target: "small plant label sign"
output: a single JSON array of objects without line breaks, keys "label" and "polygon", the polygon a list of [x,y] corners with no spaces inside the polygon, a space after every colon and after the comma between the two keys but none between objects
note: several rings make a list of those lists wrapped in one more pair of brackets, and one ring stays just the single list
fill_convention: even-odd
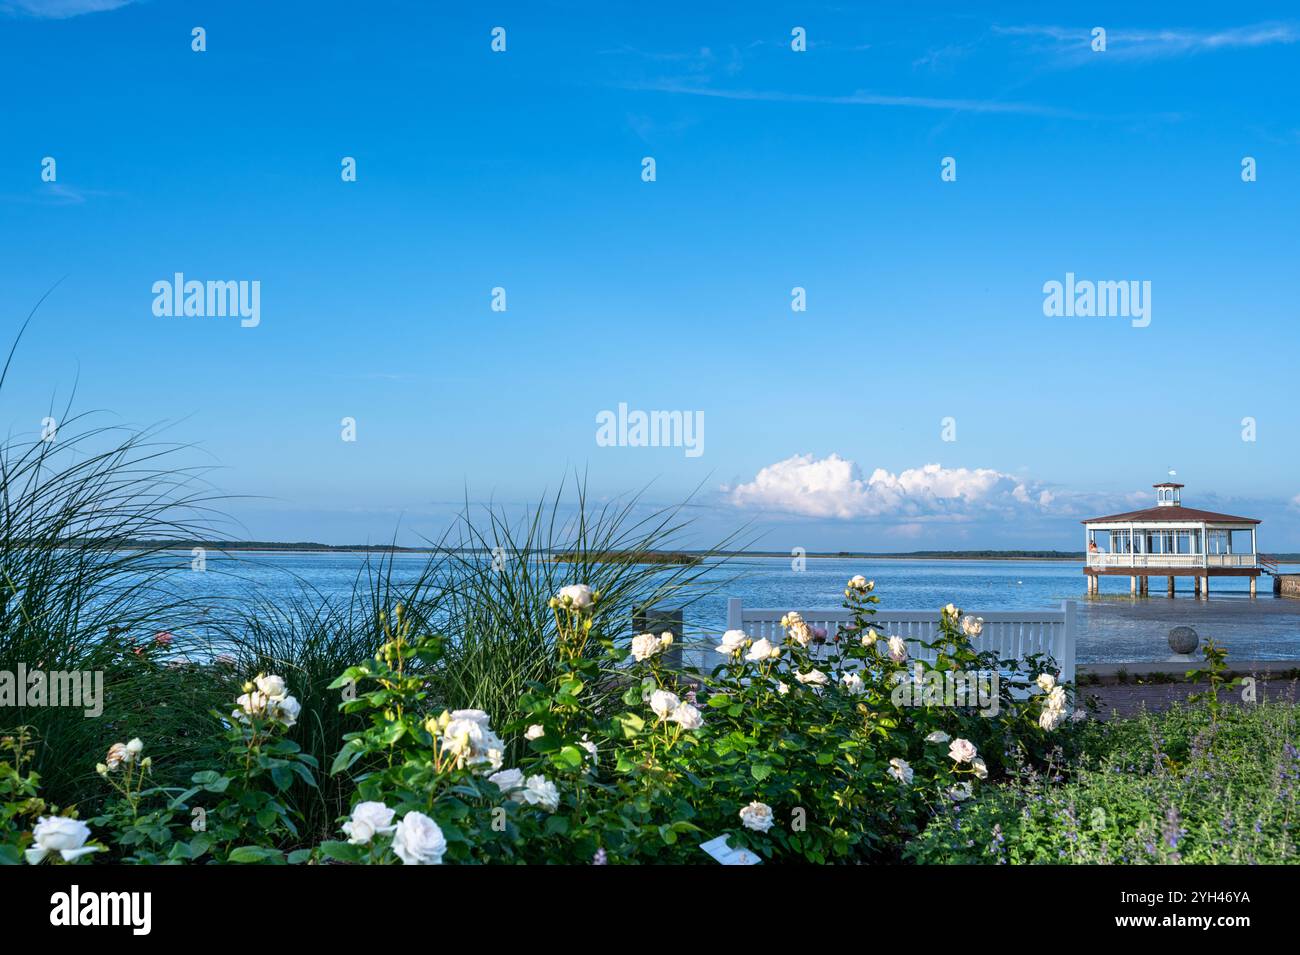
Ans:
[{"label": "small plant label sign", "polygon": [[722,865],[750,865],[759,864],[763,861],[755,854],[745,849],[736,849],[728,846],[728,836],[720,836],[703,844],[699,847]]}]

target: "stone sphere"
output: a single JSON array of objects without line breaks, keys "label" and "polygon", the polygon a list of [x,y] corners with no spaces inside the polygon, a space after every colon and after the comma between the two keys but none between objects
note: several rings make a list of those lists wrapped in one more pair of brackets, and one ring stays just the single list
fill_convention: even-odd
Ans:
[{"label": "stone sphere", "polygon": [[1169,630],[1168,643],[1174,653],[1185,655],[1192,653],[1197,647],[1199,640],[1197,632],[1189,626],[1179,626]]}]

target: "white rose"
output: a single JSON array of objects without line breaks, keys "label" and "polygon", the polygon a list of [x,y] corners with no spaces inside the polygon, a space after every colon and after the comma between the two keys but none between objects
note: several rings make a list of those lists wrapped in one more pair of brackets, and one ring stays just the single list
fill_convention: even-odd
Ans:
[{"label": "white rose", "polygon": [[143,751],[144,745],[141,739],[137,738],[133,738],[126,744],[125,748],[132,758],[136,757]]},{"label": "white rose", "polygon": [[955,784],[948,792],[949,798],[955,801],[963,801],[972,797],[973,793],[972,788],[972,784],[968,781]]},{"label": "white rose", "polygon": [[872,584],[862,575],[856,575],[848,581],[848,589],[855,591],[866,591],[872,589]]},{"label": "white rose", "polygon": [[664,648],[659,638],[649,633],[634,636],[631,642],[631,652],[635,661],[641,662],[655,655]]},{"label": "white rose", "polygon": [[667,719],[670,715],[680,704],[680,699],[674,694],[668,691],[660,689],[653,692],[650,697],[649,704],[652,710],[660,720]]},{"label": "white rose", "polygon": [[1039,719],[1039,724],[1042,729],[1049,732],[1054,730],[1060,725],[1064,718],[1064,710],[1048,707],[1041,712]]},{"label": "white rose", "polygon": [[489,714],[485,711],[480,709],[460,709],[450,712],[450,720],[467,720],[478,723],[485,729],[489,728],[490,722]]},{"label": "white rose", "polygon": [[1036,678],[1036,682],[1043,692],[1049,692],[1056,686],[1056,681],[1054,676],[1047,673],[1043,673]]},{"label": "white rose", "polygon": [[588,753],[592,762],[596,763],[598,759],[598,749],[596,743],[590,740],[587,734],[584,734],[578,745]]},{"label": "white rose", "polygon": [[553,812],[558,808],[560,799],[558,790],[554,784],[541,775],[534,775],[528,777],[523,788],[512,793],[512,798],[519,802],[540,806],[548,812]]},{"label": "white rose", "polygon": [[949,742],[950,737],[946,732],[940,731],[935,731],[925,736],[925,741],[932,743],[944,743]]},{"label": "white rose", "polygon": [[478,771],[488,768],[497,770],[501,768],[504,744],[491,730],[486,723],[474,718],[450,719],[439,742],[443,750],[454,757],[458,765],[468,766]]},{"label": "white rose", "polygon": [[982,618],[967,615],[961,619],[961,627],[965,635],[973,639],[979,637],[982,632],[984,623]]},{"label": "white rose", "polygon": [[125,744],[118,742],[111,745],[106,757],[106,768],[111,771],[115,771],[124,763],[130,763],[131,757],[126,748]]},{"label": "white rose", "polygon": [[33,840],[32,846],[26,850],[25,857],[30,864],[39,864],[50,852],[58,852],[64,861],[70,862],[84,855],[100,851],[99,847],[86,847],[85,843],[91,835],[89,827],[81,820],[58,816],[40,817],[32,832]]},{"label": "white rose", "polygon": [[1051,708],[1063,710],[1066,706],[1067,702],[1064,687],[1056,684],[1047,695],[1046,705]]},{"label": "white rose", "polygon": [[942,614],[946,617],[955,619],[960,616],[960,610],[953,604],[949,602],[942,610]]},{"label": "white rose", "polygon": [[274,700],[284,697],[287,692],[287,687],[283,678],[276,675],[260,675],[254,681],[258,691],[268,698]]},{"label": "white rose", "polygon": [[669,717],[671,721],[678,723],[683,729],[692,730],[700,728],[703,724],[701,713],[695,706],[683,702],[674,709]]},{"label": "white rose", "polygon": [[952,740],[948,755],[955,761],[959,763],[972,761],[977,755],[977,749],[970,741],[960,738]]},{"label": "white rose", "polygon": [[526,784],[522,771],[517,768],[512,768],[494,773],[488,777],[488,781],[494,783],[505,794],[521,788]]},{"label": "white rose", "polygon": [[722,636],[720,645],[716,648],[716,652],[724,655],[731,656],[740,652],[749,638],[743,630],[735,629],[726,631]]},{"label": "white rose", "polygon": [[987,778],[988,774],[986,763],[982,758],[976,757],[970,761],[976,777],[982,780]]},{"label": "white rose", "polygon": [[557,597],[561,603],[576,609],[586,608],[592,604],[593,598],[593,590],[586,584],[576,584],[563,587],[559,590]]},{"label": "white rose", "polygon": [[888,654],[891,660],[896,663],[901,663],[907,659],[907,649],[905,641],[901,638],[897,636],[891,636],[888,640]]},{"label": "white rose", "polygon": [[805,674],[796,674],[796,679],[803,684],[810,684],[818,686],[824,686],[829,682],[827,675],[818,669],[814,669]]},{"label": "white rose", "polygon": [[439,865],[448,846],[440,828],[433,819],[417,811],[409,811],[396,826],[393,836],[392,849],[405,865]]},{"label": "white rose", "polygon": [[865,688],[864,683],[859,674],[855,672],[851,672],[843,675],[841,681],[848,692],[855,695],[862,693]]},{"label": "white rose", "polygon": [[791,613],[782,621],[792,640],[805,648],[813,639],[813,628],[806,624],[798,613]]},{"label": "white rose", "polygon": [[348,842],[355,845],[368,844],[376,834],[391,834],[396,828],[393,824],[394,810],[377,801],[363,801],[353,808],[350,819],[341,825],[342,830],[348,837]]},{"label": "white rose", "polygon": [[780,653],[780,647],[771,643],[765,638],[754,642],[745,658],[746,660],[752,662],[760,662],[779,657]]},{"label": "white rose", "polygon": [[249,722],[249,718],[253,716],[260,716],[266,711],[269,701],[265,694],[258,691],[254,691],[241,695],[235,700],[239,709],[232,712],[232,718],[245,723]]},{"label": "white rose", "polygon": [[892,777],[906,785],[910,785],[913,781],[914,771],[906,761],[900,758],[892,758],[890,761],[890,768],[887,773]]},{"label": "white rose", "polygon": [[542,738],[545,734],[544,727],[540,724],[532,724],[527,729],[524,735],[526,739],[531,740]]},{"label": "white rose", "polygon": [[777,691],[779,695],[787,695],[789,692],[789,688],[787,684],[783,682],[778,682],[777,687]]},{"label": "white rose", "polygon": [[766,833],[772,827],[774,820],[771,807],[761,802],[753,801],[741,809],[739,813],[742,823],[746,828],[756,831]]},{"label": "white rose", "polygon": [[294,726],[301,711],[301,706],[294,696],[285,696],[281,699],[272,701],[267,708],[271,716],[287,728]]},{"label": "white rose", "polygon": [[866,632],[861,638],[861,645],[866,648],[872,647],[880,637],[879,633],[872,628],[868,628]]}]

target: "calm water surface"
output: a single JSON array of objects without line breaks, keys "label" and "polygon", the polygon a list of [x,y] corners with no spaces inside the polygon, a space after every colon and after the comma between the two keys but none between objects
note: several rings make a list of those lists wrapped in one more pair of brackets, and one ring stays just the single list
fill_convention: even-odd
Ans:
[{"label": "calm water surface", "polygon": [[[1055,608],[1066,598],[1078,601],[1080,625],[1078,652],[1080,662],[1141,662],[1168,658],[1167,633],[1172,626],[1191,625],[1203,638],[1215,636],[1237,660],[1300,659],[1300,600],[1272,597],[1270,577],[1261,578],[1259,598],[1250,600],[1247,579],[1214,578],[1210,600],[1193,599],[1190,578],[1179,578],[1180,593],[1172,600],[1165,595],[1165,578],[1153,578],[1150,598],[1130,598],[1127,577],[1104,578],[1101,597],[1087,598],[1080,562],[808,559],[804,570],[796,573],[787,558],[746,558],[729,561],[724,576],[738,578],[717,595],[700,599],[685,613],[688,636],[724,628],[726,598],[734,595],[755,608],[814,609],[839,606],[845,581],[857,572],[875,580],[882,610],[934,610],[951,601],[968,612]],[[304,582],[327,597],[348,595],[367,557],[349,553],[250,553],[227,557],[208,557],[208,573],[178,574],[179,583],[193,596],[217,600],[285,597],[300,592]],[[396,555],[393,574],[399,579],[414,578],[429,558],[424,554]],[[1300,573],[1300,565],[1281,569]]]}]

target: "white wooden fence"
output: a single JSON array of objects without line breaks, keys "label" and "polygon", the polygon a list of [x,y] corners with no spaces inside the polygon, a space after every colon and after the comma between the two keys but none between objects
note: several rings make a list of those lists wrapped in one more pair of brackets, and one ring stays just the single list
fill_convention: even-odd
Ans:
[{"label": "white wooden fence", "polygon": [[[965,612],[985,620],[981,636],[972,641],[977,650],[995,650],[1001,659],[1023,659],[1033,653],[1050,654],[1060,668],[1060,680],[1074,681],[1077,631],[1075,601],[1063,601],[1059,610],[1000,612]],[[896,635],[908,640],[910,656],[928,660],[934,653],[920,646],[919,640],[932,641],[940,623],[940,611],[881,611],[870,617],[872,627],[886,637]],[[740,597],[728,600],[727,629],[743,629],[752,639],[766,638],[774,642],[784,642],[785,636],[779,622],[789,611],[743,607]],[[832,639],[840,625],[852,623],[852,616],[842,608],[831,610],[803,610],[798,612],[809,626],[823,627]]]}]

